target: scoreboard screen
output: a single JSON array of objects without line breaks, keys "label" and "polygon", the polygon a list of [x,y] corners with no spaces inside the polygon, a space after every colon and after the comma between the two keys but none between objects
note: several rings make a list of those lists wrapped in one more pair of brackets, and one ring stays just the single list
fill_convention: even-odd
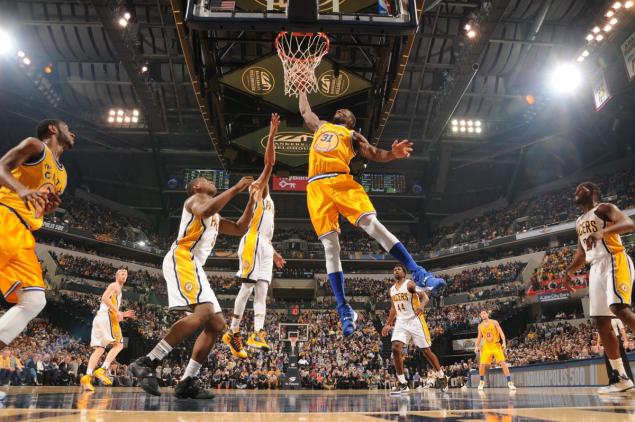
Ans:
[{"label": "scoreboard screen", "polygon": [[216,186],[218,190],[225,190],[229,188],[229,175],[226,171],[222,170],[208,169],[185,169],[184,174],[184,180],[185,186],[191,181],[198,177],[203,177],[207,179],[212,181]]},{"label": "scoreboard screen", "polygon": [[375,193],[405,193],[406,191],[405,175],[395,174],[364,173],[361,177],[361,183],[366,192]]}]

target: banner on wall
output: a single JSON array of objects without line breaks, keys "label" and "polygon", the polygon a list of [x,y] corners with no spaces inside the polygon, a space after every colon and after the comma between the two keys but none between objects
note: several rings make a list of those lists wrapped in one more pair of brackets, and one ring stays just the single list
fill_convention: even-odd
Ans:
[{"label": "banner on wall", "polygon": [[635,78],[635,31],[621,44],[621,49],[625,62],[627,73],[630,81]]},{"label": "banner on wall", "polygon": [[467,338],[469,339],[464,339],[452,340],[452,343],[453,351],[457,352],[458,351],[474,351],[475,349],[476,342],[476,338]]},{"label": "banner on wall", "polygon": [[607,83],[605,78],[602,72],[598,81],[594,84],[593,89],[593,95],[596,111],[598,111],[613,97],[609,91]]},{"label": "banner on wall", "polygon": [[298,191],[305,192],[308,182],[308,178],[305,176],[299,176],[281,177],[273,176],[273,191]]}]

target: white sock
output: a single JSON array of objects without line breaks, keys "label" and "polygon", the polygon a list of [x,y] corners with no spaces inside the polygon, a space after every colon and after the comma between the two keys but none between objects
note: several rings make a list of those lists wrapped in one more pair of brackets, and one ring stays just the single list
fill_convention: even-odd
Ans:
[{"label": "white sock", "polygon": [[254,302],[253,306],[254,310],[254,331],[257,333],[264,328],[265,317],[266,311],[266,300],[268,288],[269,286],[267,281],[258,281],[255,287]]},{"label": "white sock", "polygon": [[625,369],[624,364],[621,358],[617,358],[619,359],[609,359],[610,364],[613,369],[617,371],[620,376],[627,377],[627,375]]},{"label": "white sock", "polygon": [[230,328],[233,333],[236,333],[240,331],[240,323],[249,298],[254,290],[254,283],[243,282],[239,291],[235,299],[234,310],[234,315],[230,324]]},{"label": "white sock", "polygon": [[196,377],[199,373],[202,366],[203,365],[199,363],[191,359],[190,359],[181,379],[181,381],[188,377]]},{"label": "white sock", "polygon": [[443,378],[445,377],[444,372],[441,368],[436,374],[437,378]]},{"label": "white sock", "polygon": [[404,374],[397,374],[397,378],[399,383],[401,384],[405,384],[406,382],[406,380]]},{"label": "white sock", "polygon": [[46,305],[46,300],[44,292],[39,290],[25,291],[21,290],[18,294],[18,302],[6,312],[0,319],[0,339],[5,345],[9,345],[26,327],[31,320],[37,316]]},{"label": "white sock", "polygon": [[93,374],[93,369],[87,368],[86,374],[90,376],[94,375]]},{"label": "white sock", "polygon": [[163,338],[147,356],[154,360],[161,360],[171,352],[173,348]]}]

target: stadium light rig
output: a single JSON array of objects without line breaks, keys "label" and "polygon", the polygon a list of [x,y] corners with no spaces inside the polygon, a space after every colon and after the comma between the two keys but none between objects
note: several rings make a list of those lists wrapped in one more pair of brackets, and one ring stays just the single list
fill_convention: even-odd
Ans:
[{"label": "stadium light rig", "polygon": [[11,53],[14,47],[13,39],[9,33],[2,29],[0,29],[0,55]]},{"label": "stadium light rig", "polygon": [[140,113],[138,109],[128,109],[118,108],[116,109],[109,109],[108,114],[106,120],[110,125],[118,127],[140,127]]},{"label": "stadium light rig", "polygon": [[568,64],[561,64],[556,68],[551,76],[551,87],[557,92],[564,94],[572,93],[580,84],[582,79],[580,71],[574,64],[566,63]]},{"label": "stadium light rig", "polygon": [[586,55],[582,54],[578,56],[577,61],[580,63],[584,62],[588,55],[589,50],[593,50],[600,43],[610,36],[610,32],[615,32],[616,25],[620,23],[618,16],[621,12],[623,14],[632,9],[635,2],[631,1],[623,2],[618,1],[613,3],[599,19],[597,23],[592,28],[585,36],[585,40],[587,45],[585,49]]},{"label": "stadium light rig", "polygon": [[454,136],[480,137],[484,135],[485,126],[481,120],[474,119],[456,118],[451,120],[450,133]]}]

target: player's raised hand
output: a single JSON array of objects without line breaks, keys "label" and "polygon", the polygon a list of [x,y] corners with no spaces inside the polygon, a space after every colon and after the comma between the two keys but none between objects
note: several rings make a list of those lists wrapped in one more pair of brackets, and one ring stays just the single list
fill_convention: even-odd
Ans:
[{"label": "player's raised hand", "polygon": [[400,140],[402,141],[395,140],[392,145],[391,151],[393,156],[398,159],[411,157],[410,156],[413,151],[413,143],[408,140]]},{"label": "player's raised hand", "polygon": [[276,113],[272,113],[271,115],[270,128],[270,134],[272,133],[276,134],[275,133],[278,129],[280,122],[280,116]]},{"label": "player's raised hand", "polygon": [[241,192],[245,190],[253,184],[254,180],[252,176],[244,176],[246,177],[242,177],[235,186],[235,187]]}]

